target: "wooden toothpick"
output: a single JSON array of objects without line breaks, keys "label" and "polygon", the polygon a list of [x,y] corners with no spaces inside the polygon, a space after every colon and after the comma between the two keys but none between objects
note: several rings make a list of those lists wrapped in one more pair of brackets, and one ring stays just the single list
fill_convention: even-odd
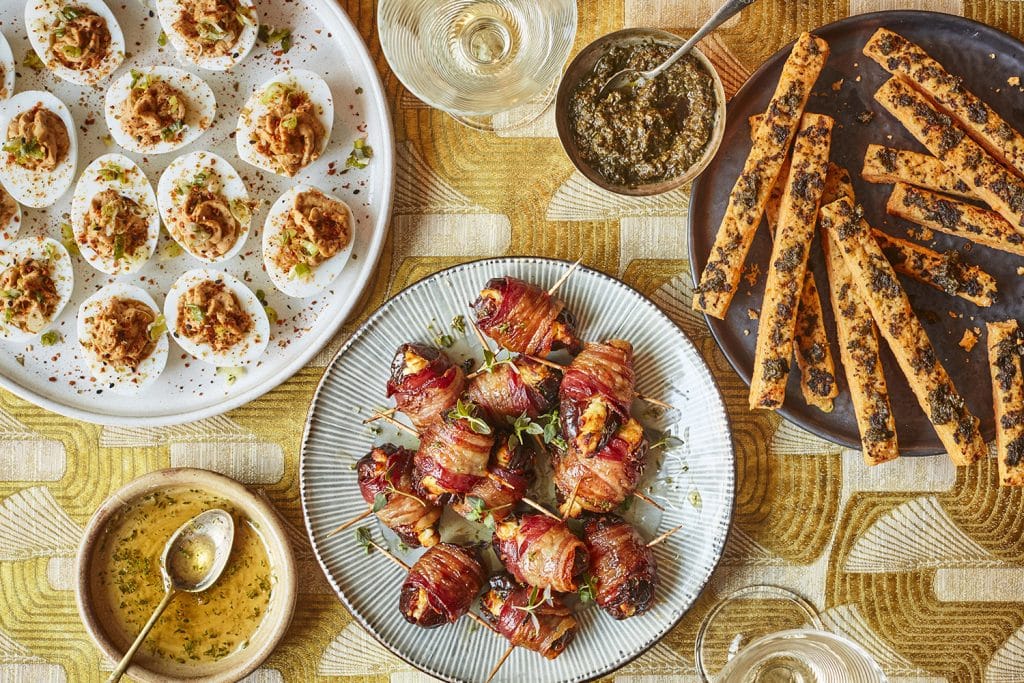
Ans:
[{"label": "wooden toothpick", "polygon": [[540,504],[528,498],[524,497],[522,501],[531,507],[537,510],[546,516],[557,521],[563,521],[563,519],[559,517]]},{"label": "wooden toothpick", "polygon": [[337,527],[329,533],[325,538],[329,538],[349,528],[355,524],[373,514],[372,508],[367,508],[367,510],[350,520]]},{"label": "wooden toothpick", "polygon": [[567,270],[551,288],[547,292],[549,296],[554,294],[560,287],[565,282],[580,265],[583,257],[581,257],[567,269]]},{"label": "wooden toothpick", "polygon": [[657,545],[665,540],[670,537],[682,528],[683,524],[681,524],[673,528],[660,535],[646,544],[647,548],[653,547]]},{"label": "wooden toothpick", "polygon": [[361,424],[369,424],[373,422],[384,418],[385,417],[391,417],[398,412],[397,408],[390,408],[383,411],[376,412],[370,417],[363,420]]},{"label": "wooden toothpick", "polygon": [[419,434],[417,430],[410,426],[403,423],[384,413],[376,413],[375,419],[383,420],[400,430],[419,438]]},{"label": "wooden toothpick", "polygon": [[575,500],[577,496],[578,490],[582,482],[582,478],[579,478],[575,484],[570,496],[564,505],[563,520],[567,519],[570,517]]},{"label": "wooden toothpick", "polygon": [[633,495],[641,500],[658,509],[659,510],[664,511],[665,509],[662,505],[646,495],[638,491],[636,491]]},{"label": "wooden toothpick", "polygon": [[515,645],[510,645],[506,650],[497,663],[492,669],[487,678],[485,683],[490,683],[508,658],[516,647]]}]

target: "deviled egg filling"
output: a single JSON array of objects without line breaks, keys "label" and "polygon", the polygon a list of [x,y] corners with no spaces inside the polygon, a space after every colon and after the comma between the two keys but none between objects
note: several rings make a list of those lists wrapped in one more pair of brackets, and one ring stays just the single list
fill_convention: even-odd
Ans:
[{"label": "deviled egg filling", "polygon": [[181,92],[163,79],[133,71],[130,91],[122,106],[122,124],[126,133],[144,146],[151,146],[163,142],[177,142],[182,138],[186,130],[187,100]]},{"label": "deviled egg filling", "polygon": [[216,352],[221,352],[233,348],[244,340],[254,325],[253,319],[243,306],[234,292],[222,281],[204,280],[188,290],[179,300],[177,315],[177,334],[187,337],[197,343],[206,345]]},{"label": "deviled egg filling", "polygon": [[308,277],[312,270],[347,247],[351,239],[351,229],[348,210],[344,205],[313,188],[297,194],[285,221],[284,227],[276,237],[279,242],[279,248],[274,254],[275,262],[282,271],[297,277]]},{"label": "deviled egg filling", "polygon": [[51,261],[32,258],[26,258],[10,266],[0,274],[0,308],[4,322],[15,326],[24,332],[33,334],[42,330],[52,319],[60,302],[60,297],[53,276],[53,265]]},{"label": "deviled egg filling", "polygon": [[6,84],[7,78],[7,68],[4,64],[0,63],[0,100],[7,99],[10,94],[8,91]]},{"label": "deviled egg filling", "polygon": [[173,24],[174,28],[195,52],[205,57],[221,57],[232,53],[246,24],[253,22],[249,8],[243,6],[236,0],[181,0],[181,10],[178,20]]},{"label": "deviled egg filling", "polygon": [[31,108],[16,115],[9,124],[3,149],[7,152],[11,161],[28,170],[52,171],[67,158],[70,148],[70,141],[67,129],[61,118],[41,104],[37,104]]},{"label": "deviled egg filling", "polygon": [[132,258],[141,250],[146,249],[149,236],[149,216],[135,200],[120,194],[112,189],[106,189],[92,198],[86,218],[86,226],[80,237],[81,241],[86,244],[101,257],[111,259],[115,262],[127,257]]},{"label": "deviled egg filling", "polygon": [[266,113],[259,117],[252,132],[255,149],[270,160],[281,173],[291,176],[320,157],[323,142],[326,132],[317,114],[317,110],[308,93],[298,88],[290,87],[282,83],[273,83],[261,97],[261,103],[268,106]]},{"label": "deviled egg filling", "polygon": [[54,59],[67,68],[76,71],[87,71],[97,68],[107,58],[111,45],[111,35],[105,19],[87,7],[76,5],[65,5],[55,14],[53,23],[49,26],[49,34],[51,53]]},{"label": "deviled egg filling", "polygon": [[210,167],[197,173],[191,182],[182,182],[172,191],[183,196],[180,206],[181,221],[178,229],[182,232],[179,236],[193,252],[212,259],[220,257],[229,252],[238,240],[242,227],[235,214],[241,207],[234,207],[221,190],[222,184],[220,176]]},{"label": "deviled egg filling", "polygon": [[158,314],[147,304],[132,298],[112,297],[98,313],[85,319],[90,331],[89,341],[82,343],[100,359],[116,368],[126,368],[134,371],[152,354],[156,347],[156,336],[153,332],[157,324]]}]

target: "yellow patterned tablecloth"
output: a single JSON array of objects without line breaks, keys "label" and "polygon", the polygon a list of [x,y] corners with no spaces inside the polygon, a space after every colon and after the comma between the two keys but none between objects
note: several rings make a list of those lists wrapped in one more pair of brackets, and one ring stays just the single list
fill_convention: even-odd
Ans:
[{"label": "yellow patterned tablecloth", "polygon": [[[694,632],[717,595],[752,583],[774,583],[798,591],[818,607],[828,627],[864,643],[894,681],[1023,681],[1024,675],[1024,502],[1021,491],[998,488],[994,459],[956,470],[945,457],[908,458],[867,470],[858,454],[817,439],[775,416],[748,412],[745,388],[714,346],[702,321],[688,310],[691,293],[685,231],[688,197],[683,191],[641,201],[601,194],[574,172],[555,136],[551,112],[527,128],[500,137],[473,132],[417,102],[390,73],[376,40],[374,0],[344,0],[343,4],[369,44],[383,75],[397,134],[398,183],[390,237],[365,303],[343,333],[305,369],[272,393],[223,417],[162,429],[105,429],[61,418],[0,391],[0,681],[100,680],[112,666],[102,661],[79,622],[72,592],[74,555],[84,524],[101,501],[122,484],[148,471],[173,465],[210,468],[240,479],[269,498],[288,521],[299,560],[301,597],[289,635],[254,678],[261,681],[299,680],[412,681],[420,676],[362,632],[331,592],[305,539],[298,494],[298,449],[309,402],[325,365],[353,327],[398,290],[443,267],[473,258],[506,254],[582,258],[586,264],[621,277],[656,300],[693,338],[714,370],[728,403],[737,454],[738,488],[734,530],[709,587],[677,628],[644,656],[610,677],[618,683],[693,679]],[[884,9],[919,8],[962,14],[1024,38],[1024,2],[996,0],[762,0],[704,43],[731,93],[765,57],[802,31],[854,14]],[[658,26],[688,34],[719,4],[718,0],[580,0],[577,48],[622,26]],[[770,605],[752,605],[750,618],[762,620],[775,613]]]}]

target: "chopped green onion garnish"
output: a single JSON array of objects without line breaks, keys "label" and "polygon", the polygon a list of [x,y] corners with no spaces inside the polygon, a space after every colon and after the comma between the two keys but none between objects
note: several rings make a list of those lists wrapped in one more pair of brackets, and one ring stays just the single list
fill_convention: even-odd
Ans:
[{"label": "chopped green onion garnish", "polygon": [[149,327],[149,336],[151,341],[155,342],[168,330],[165,319],[163,315],[158,315],[154,321]]},{"label": "chopped green onion garnish", "polygon": [[366,144],[366,137],[354,140],[353,149],[346,161],[346,167],[361,169],[366,168],[370,160],[373,156],[373,148]]},{"label": "chopped green onion garnish", "polygon": [[242,367],[221,367],[216,370],[218,375],[224,378],[226,384],[231,385],[235,383],[238,379],[246,374],[246,369]]},{"label": "chopped green onion garnish", "polygon": [[50,330],[42,335],[40,339],[42,346],[47,347],[53,346],[61,341],[62,337],[59,333],[53,330]]}]

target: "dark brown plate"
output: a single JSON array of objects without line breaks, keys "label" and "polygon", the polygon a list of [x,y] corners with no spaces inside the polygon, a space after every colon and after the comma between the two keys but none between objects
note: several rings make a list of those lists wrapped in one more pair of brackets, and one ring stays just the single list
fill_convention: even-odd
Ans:
[{"label": "dark brown plate", "polygon": [[[831,159],[851,171],[858,199],[870,224],[901,237],[910,224],[887,215],[884,207],[892,186],[866,183],[860,177],[865,150],[870,142],[925,152],[912,136],[872,98],[889,74],[860,51],[876,29],[884,25],[920,45],[1017,129],[1024,127],[1022,89],[1008,85],[1007,78],[1024,76],[1024,43],[989,26],[956,16],[918,11],[890,11],[851,17],[812,31],[829,42],[831,54],[806,108],[836,118]],[[994,435],[991,387],[985,343],[984,322],[1018,317],[1024,292],[1024,278],[1016,272],[1024,263],[1024,258],[976,245],[968,251],[964,241],[938,233],[926,244],[938,250],[961,249],[968,262],[979,265],[997,279],[1001,301],[986,309],[902,277],[905,288],[941,360],[972,411],[981,419],[982,432],[987,441]],[[726,206],[728,195],[750,148],[747,117],[765,110],[791,46],[777,52],[747,81],[729,104],[724,140],[717,156],[693,185],[689,218],[690,258],[695,282],[702,271]],[[749,384],[757,333],[757,321],[749,318],[748,309],[760,310],[771,245],[766,228],[760,227],[746,263],[757,264],[762,275],[753,288],[744,279],[724,321],[708,317],[710,331],[734,369]],[[859,432],[842,371],[838,370],[841,393],[829,415],[806,405],[800,391],[798,371],[791,374],[782,415],[816,435],[849,447],[860,448]],[[901,453],[908,456],[945,452],[887,348],[883,350],[883,364],[896,420]],[[822,295],[834,356],[839,357],[821,250],[816,236],[810,259]],[[981,328],[980,340],[970,353],[958,346],[965,329]],[[857,121],[866,111],[875,114],[869,124]],[[842,79],[842,87],[835,92],[830,85]]]}]

